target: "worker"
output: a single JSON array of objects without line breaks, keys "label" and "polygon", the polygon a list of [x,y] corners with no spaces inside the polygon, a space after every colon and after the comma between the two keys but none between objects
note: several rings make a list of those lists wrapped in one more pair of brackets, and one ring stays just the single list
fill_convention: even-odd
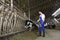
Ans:
[{"label": "worker", "polygon": [[42,32],[43,33],[43,37],[45,37],[45,31],[44,24],[45,18],[45,14],[43,14],[40,10],[39,13],[39,19],[36,21],[39,22],[38,31],[40,37]]}]

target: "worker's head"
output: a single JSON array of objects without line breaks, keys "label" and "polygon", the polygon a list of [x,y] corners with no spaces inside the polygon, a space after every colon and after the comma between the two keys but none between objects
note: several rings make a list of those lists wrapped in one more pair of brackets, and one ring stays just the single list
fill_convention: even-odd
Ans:
[{"label": "worker's head", "polygon": [[40,16],[42,13],[40,10],[39,12]]}]

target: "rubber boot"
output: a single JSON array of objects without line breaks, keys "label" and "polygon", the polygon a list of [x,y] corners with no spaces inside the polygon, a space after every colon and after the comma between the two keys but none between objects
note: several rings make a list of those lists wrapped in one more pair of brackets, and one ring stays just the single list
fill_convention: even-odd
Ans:
[{"label": "rubber boot", "polygon": [[45,32],[43,30],[43,37],[45,37]]}]

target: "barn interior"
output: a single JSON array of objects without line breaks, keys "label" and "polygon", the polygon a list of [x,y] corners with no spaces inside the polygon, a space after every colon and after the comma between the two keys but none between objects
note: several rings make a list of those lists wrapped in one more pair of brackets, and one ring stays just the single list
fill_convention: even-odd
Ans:
[{"label": "barn interior", "polygon": [[[60,0],[0,0],[0,40],[56,40],[54,39],[59,40],[60,40],[60,39],[59,36],[60,38],[59,32],[60,34]],[[45,31],[46,35],[44,39],[44,37],[37,37],[37,35],[38,27],[37,29],[38,25],[37,26],[36,22],[39,18],[39,11],[41,11],[44,15],[45,13],[45,27],[46,33]],[[29,31],[30,29],[29,28],[27,29],[25,28],[26,24],[26,20],[27,20],[33,24],[32,29],[33,30]]]}]

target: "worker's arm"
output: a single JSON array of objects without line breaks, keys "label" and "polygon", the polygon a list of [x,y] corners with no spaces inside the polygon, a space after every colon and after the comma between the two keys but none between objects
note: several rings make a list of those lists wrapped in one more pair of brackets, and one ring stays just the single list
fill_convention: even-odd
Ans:
[{"label": "worker's arm", "polygon": [[39,22],[41,20],[39,19],[36,21]]},{"label": "worker's arm", "polygon": [[[40,21],[40,18],[37,20],[37,24]],[[40,16],[39,16],[40,17]]]}]

